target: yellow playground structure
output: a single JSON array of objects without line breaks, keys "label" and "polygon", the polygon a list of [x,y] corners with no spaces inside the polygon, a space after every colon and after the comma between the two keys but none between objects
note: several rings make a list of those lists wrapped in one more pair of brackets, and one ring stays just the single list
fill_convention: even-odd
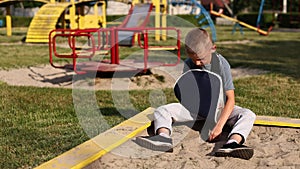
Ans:
[{"label": "yellow playground structure", "polygon": [[[33,1],[40,2],[44,3],[35,15],[32,20],[29,26],[26,38],[26,42],[33,43],[44,43],[48,42],[48,37],[51,30],[59,28],[66,29],[75,29],[98,28],[106,28],[106,0],[0,0],[0,7],[6,7],[6,24],[7,36],[12,36],[12,22],[11,15],[10,6],[16,3],[27,1]],[[155,27],[166,27],[167,0],[155,0],[145,1],[133,0],[130,2],[134,5],[140,3],[152,3],[156,7],[155,10],[156,15],[155,18]],[[156,38],[157,40],[161,39],[164,40],[167,38],[163,32],[162,37],[158,36]]]},{"label": "yellow playground structure", "polygon": [[[95,28],[106,27],[106,5],[104,0],[47,0],[31,0],[40,2],[45,3],[39,10],[34,17],[31,22],[28,30],[26,38],[26,42],[33,42],[41,43],[48,42],[48,36],[51,30],[58,28],[82,29],[89,28]],[[6,22],[7,36],[12,36],[12,23],[11,18],[10,5],[26,0],[0,0],[0,6],[6,7]],[[91,12],[87,14],[85,8],[92,9],[93,13],[91,15]],[[100,7],[101,8],[102,15],[97,14]]]}]

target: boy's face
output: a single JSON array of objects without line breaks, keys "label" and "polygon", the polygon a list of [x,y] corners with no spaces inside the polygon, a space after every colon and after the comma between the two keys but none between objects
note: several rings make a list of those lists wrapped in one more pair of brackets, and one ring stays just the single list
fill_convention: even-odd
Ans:
[{"label": "boy's face", "polygon": [[188,57],[191,58],[194,63],[195,64],[200,67],[204,66],[205,65],[210,64],[211,60],[211,56],[212,50],[210,49],[202,52],[190,54],[188,54]]}]

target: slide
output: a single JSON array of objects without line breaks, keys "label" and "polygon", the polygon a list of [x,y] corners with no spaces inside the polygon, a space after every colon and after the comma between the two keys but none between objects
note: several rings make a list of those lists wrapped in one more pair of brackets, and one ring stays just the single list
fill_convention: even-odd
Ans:
[{"label": "slide", "polygon": [[[150,14],[152,10],[153,6],[152,4],[137,4],[133,6],[132,6],[127,16],[121,25],[118,26],[118,28],[140,28],[145,27],[149,20]],[[120,46],[132,46],[134,41],[134,32],[130,31],[119,31],[118,34],[119,39],[118,40]]]}]

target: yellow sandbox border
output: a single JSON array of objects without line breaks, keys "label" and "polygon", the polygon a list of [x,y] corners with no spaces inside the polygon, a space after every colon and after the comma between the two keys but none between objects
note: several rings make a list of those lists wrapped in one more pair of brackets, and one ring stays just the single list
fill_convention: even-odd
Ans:
[{"label": "yellow sandbox border", "polygon": [[64,168],[68,169],[72,168],[73,169],[82,168],[93,162],[113,149],[119,146],[138,134],[151,125],[151,121],[149,117],[153,114],[154,108],[147,108],[147,109],[133,117],[129,119],[99,135],[87,141],[82,144],[77,146],[53,159],[40,165],[35,169],[51,169],[55,168],[64,169]]},{"label": "yellow sandbox border", "polygon": [[300,128],[300,119],[287,118],[283,117],[267,116],[257,116],[255,123],[255,125],[273,126],[280,127],[285,127]]},{"label": "yellow sandbox border", "polygon": [[[110,151],[124,143],[149,127],[151,123],[151,117],[153,113],[154,109],[150,107],[133,117],[110,129],[103,133],[64,153],[51,160],[40,165],[35,169],[46,169],[57,168],[61,169],[65,168],[68,169],[72,168],[73,169],[82,168],[86,166],[94,161],[98,159]],[[255,123],[255,125],[271,126],[282,127],[287,127],[300,128],[300,119],[285,118],[281,117],[261,116],[257,116]]]}]

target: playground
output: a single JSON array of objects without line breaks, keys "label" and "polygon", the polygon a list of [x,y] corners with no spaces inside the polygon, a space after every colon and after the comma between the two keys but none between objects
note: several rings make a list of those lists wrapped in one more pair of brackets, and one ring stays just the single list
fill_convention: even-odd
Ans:
[{"label": "playground", "polygon": [[[208,22],[207,29],[215,34],[218,51],[229,60],[236,88],[236,104],[253,110],[258,116],[256,123],[246,143],[255,149],[254,157],[248,161],[235,158],[213,157],[213,152],[221,143],[206,143],[200,139],[198,131],[182,125],[174,127],[174,153],[164,153],[147,150],[137,145],[134,141],[136,135],[147,135],[146,129],[149,125],[151,115],[154,108],[166,103],[177,102],[172,89],[185,58],[183,45],[175,40],[183,38],[188,28],[175,23],[185,23],[189,26],[190,22],[175,16],[167,16],[168,27],[155,26],[155,13],[144,16],[153,22],[152,28],[132,28],[108,26],[100,31],[94,28],[84,28],[70,32],[55,29],[53,37],[49,31],[45,42],[20,42],[28,33],[30,28],[12,28],[12,36],[7,36],[7,28],[0,28],[0,93],[2,99],[0,104],[1,132],[1,157],[0,168],[148,168],[288,168],[299,168],[300,146],[299,111],[300,80],[299,73],[299,50],[300,40],[299,29],[273,29],[264,36],[259,30],[243,28],[243,33],[232,33],[232,26],[212,25]],[[128,32],[120,42],[120,46],[113,48],[99,37],[123,36],[119,32]],[[125,17],[114,21],[119,25],[133,18]],[[99,58],[104,60],[100,65],[106,69],[95,67],[95,62],[99,62]],[[138,63],[131,60],[139,60],[138,66],[128,66],[127,63]],[[158,29],[160,33],[159,41],[155,41]],[[93,65],[89,68],[83,67],[92,61]],[[108,45],[108,54],[101,55]],[[115,74],[111,74],[112,64]],[[102,9],[103,3],[96,6]],[[119,38],[112,38],[109,42],[114,41]],[[164,30],[169,33],[165,38]],[[92,8],[96,7],[85,1]],[[99,16],[97,21],[104,21]],[[201,13],[207,21],[206,14]],[[78,3],[78,9],[83,4]],[[164,56],[159,58],[156,54]],[[121,46],[121,41],[126,45]],[[68,25],[72,22],[64,22]]]}]

